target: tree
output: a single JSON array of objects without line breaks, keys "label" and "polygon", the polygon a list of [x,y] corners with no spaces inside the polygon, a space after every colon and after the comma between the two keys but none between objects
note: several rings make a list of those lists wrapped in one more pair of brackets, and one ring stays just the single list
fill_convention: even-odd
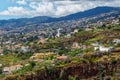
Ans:
[{"label": "tree", "polygon": [[3,54],[8,54],[9,52],[9,51],[5,46],[3,49]]},{"label": "tree", "polygon": [[37,64],[33,61],[31,61],[30,64],[30,65],[32,68]]}]

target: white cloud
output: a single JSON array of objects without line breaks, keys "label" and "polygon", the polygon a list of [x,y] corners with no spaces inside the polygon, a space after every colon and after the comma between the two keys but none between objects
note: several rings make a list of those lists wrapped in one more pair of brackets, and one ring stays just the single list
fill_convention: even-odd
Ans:
[{"label": "white cloud", "polygon": [[8,9],[2,12],[0,12],[0,15],[4,15],[15,16],[25,16],[29,15],[29,11],[28,11],[22,7],[9,7]]},{"label": "white cloud", "polygon": [[106,0],[108,1],[104,0],[99,0],[95,1],[95,0],[94,1],[90,0],[82,1],[84,0],[77,1],[79,0],[75,1],[68,0],[64,1],[49,1],[35,0],[37,1],[32,1],[29,5],[34,11],[37,15],[41,15],[42,17],[42,15],[49,16],[58,17],[67,15],[81,11],[84,11],[89,9],[94,8],[98,6],[107,6],[120,7],[120,1],[116,0],[113,1],[109,0],[110,1]]},{"label": "white cloud", "polygon": [[24,1],[25,3],[27,7],[27,10],[26,7],[20,6],[22,7],[9,7],[8,9],[1,12],[0,11],[0,15],[8,15],[15,16],[13,15],[20,16],[28,17],[39,16],[46,16],[59,17],[68,15],[74,13],[87,10],[93,8],[100,6],[107,6],[120,7],[120,0],[108,0],[110,1],[106,0],[85,0],[87,1],[83,0],[81,0],[77,1],[79,0],[73,1],[69,0],[59,1],[43,0],[33,0],[29,2],[28,3],[27,5],[26,2],[27,1],[29,0],[21,0],[21,1],[17,1],[17,3],[19,2],[19,4],[24,4]]},{"label": "white cloud", "polygon": [[15,3],[17,3],[21,5],[26,5],[28,3],[24,0],[19,0]]}]

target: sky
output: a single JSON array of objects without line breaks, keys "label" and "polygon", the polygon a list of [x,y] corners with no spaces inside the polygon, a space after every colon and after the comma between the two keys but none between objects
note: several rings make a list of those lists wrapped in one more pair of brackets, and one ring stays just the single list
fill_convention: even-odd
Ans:
[{"label": "sky", "polygon": [[60,17],[75,13],[80,12],[82,12],[86,10],[101,6],[119,7],[120,7],[120,0],[0,0],[0,20],[4,19],[19,18],[28,18],[38,16],[45,16],[56,17]]}]

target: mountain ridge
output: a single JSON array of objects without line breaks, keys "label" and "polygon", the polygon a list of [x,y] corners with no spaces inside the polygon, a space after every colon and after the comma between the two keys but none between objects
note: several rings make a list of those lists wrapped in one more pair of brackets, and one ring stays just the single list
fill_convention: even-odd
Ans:
[{"label": "mountain ridge", "polygon": [[12,28],[16,27],[20,27],[30,24],[37,24],[46,23],[55,22],[64,21],[71,20],[75,20],[87,17],[89,17],[97,15],[104,13],[107,13],[112,11],[116,11],[120,12],[120,8],[118,7],[108,7],[104,6],[102,7],[98,7],[84,11],[85,12],[80,12],[68,15],[63,17],[57,18],[45,16],[39,16],[31,18],[24,18],[16,19],[4,20],[0,20],[0,27],[14,27]]}]

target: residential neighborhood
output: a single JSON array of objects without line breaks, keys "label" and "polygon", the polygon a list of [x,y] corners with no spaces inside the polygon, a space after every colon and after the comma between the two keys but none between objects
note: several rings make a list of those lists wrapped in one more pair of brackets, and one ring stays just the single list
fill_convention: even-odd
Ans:
[{"label": "residential neighborhood", "polygon": [[0,40],[0,80],[120,80],[120,4],[119,0],[62,0],[0,0]]}]

